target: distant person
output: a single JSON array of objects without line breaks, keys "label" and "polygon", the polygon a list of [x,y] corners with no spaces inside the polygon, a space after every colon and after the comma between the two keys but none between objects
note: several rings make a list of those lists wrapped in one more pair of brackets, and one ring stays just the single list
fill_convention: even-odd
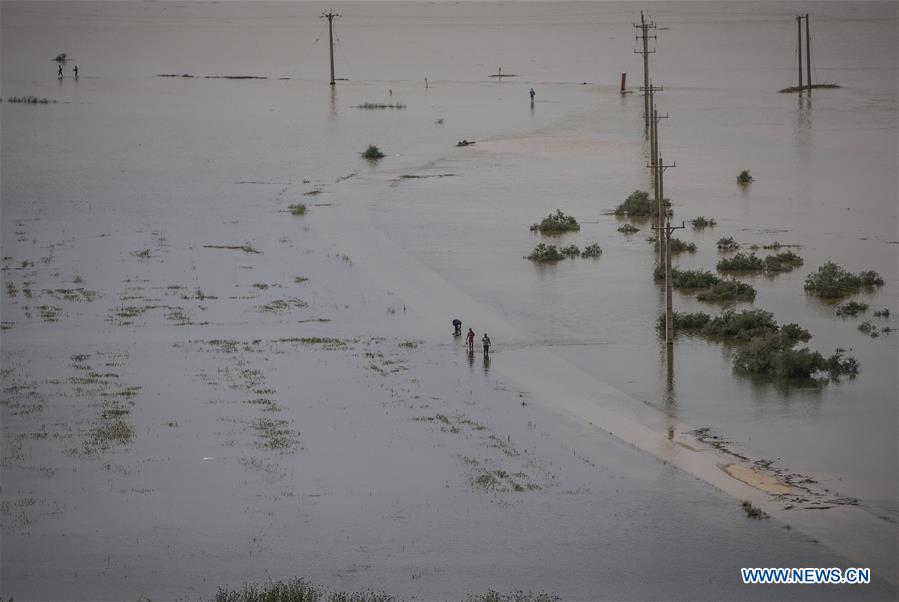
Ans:
[{"label": "distant person", "polygon": [[535,96],[536,94],[534,89],[532,88],[530,88],[529,92],[531,105],[532,104],[535,102]]},{"label": "distant person", "polygon": [[452,322],[454,329],[454,334],[457,336],[461,335],[462,321],[457,318],[452,321]]},{"label": "distant person", "polygon": [[62,79],[63,77],[63,69],[61,64],[59,64],[58,67],[58,79]]},{"label": "distant person", "polygon": [[73,70],[75,79],[78,79],[79,75],[79,69],[77,65],[75,65]]},{"label": "distant person", "polygon": [[466,339],[470,352],[473,352],[475,335],[474,331],[470,327],[466,336]]},{"label": "distant person", "polygon": [[429,87],[428,78],[426,77],[424,78],[425,84],[425,89],[428,89]]},{"label": "distant person", "polygon": [[486,356],[489,354],[489,350],[491,343],[491,341],[489,337],[486,332],[482,338],[483,348],[484,355]]}]

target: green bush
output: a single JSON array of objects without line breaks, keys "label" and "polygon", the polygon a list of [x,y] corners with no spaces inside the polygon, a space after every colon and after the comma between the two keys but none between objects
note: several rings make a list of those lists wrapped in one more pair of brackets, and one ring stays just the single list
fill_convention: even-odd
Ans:
[{"label": "green bush", "polygon": [[576,245],[572,244],[567,247],[565,247],[560,250],[561,254],[569,258],[577,257],[580,256],[580,249]]},{"label": "green bush", "polygon": [[297,216],[305,214],[306,210],[306,204],[295,204],[293,205],[289,205],[288,209],[289,209],[292,214]]},{"label": "green bush", "polygon": [[580,226],[574,217],[566,215],[560,210],[557,210],[555,214],[550,214],[539,223],[533,224],[530,228],[531,231],[538,231],[542,233],[558,233],[570,231],[580,231]]},{"label": "green bush", "polygon": [[755,299],[756,295],[756,290],[749,284],[744,283],[731,279],[729,280],[724,280],[701,292],[696,296],[697,300],[705,302],[724,302],[751,301]]},{"label": "green bush", "polygon": [[555,245],[547,245],[543,243],[539,243],[534,249],[526,258],[526,259],[537,262],[556,262],[566,258],[558,250]]},{"label": "green bush", "polygon": [[377,160],[383,158],[385,155],[379,148],[378,146],[372,144],[367,147],[365,151],[364,150],[361,157],[371,160]]},{"label": "green bush", "polygon": [[833,299],[844,297],[857,292],[864,288],[871,288],[883,285],[883,279],[874,271],[864,271],[856,275],[846,270],[834,262],[827,262],[807,277],[804,287],[805,291],[820,298]]},{"label": "green bush", "polygon": [[855,358],[847,358],[837,353],[826,359],[818,352],[811,352],[808,348],[794,349],[796,341],[779,333],[756,336],[746,345],[736,351],[733,361],[734,369],[741,372],[785,378],[809,378],[818,373],[827,373],[835,380],[844,375],[852,378],[858,374],[859,367]]},{"label": "green bush", "polygon": [[715,338],[740,340],[747,341],[756,336],[778,332],[779,328],[771,312],[759,309],[737,311],[728,310],[710,320],[703,329],[702,333],[707,336]]},{"label": "green bush", "polygon": [[693,229],[698,230],[703,229],[707,227],[714,227],[716,224],[716,220],[712,218],[707,218],[703,216],[698,216],[691,221]]},{"label": "green bush", "polygon": [[765,271],[770,272],[788,272],[803,265],[803,259],[798,255],[789,250],[774,255],[770,255],[765,258]]},{"label": "green bush", "polygon": [[[615,215],[626,215],[632,217],[646,217],[658,215],[658,204],[654,200],[650,199],[647,192],[638,190],[630,194],[614,211]],[[670,201],[664,200],[664,207],[670,206]]]},{"label": "green bush", "polygon": [[795,341],[807,341],[813,337],[808,330],[801,327],[797,324],[793,323],[789,323],[781,326],[780,331],[782,333],[787,337]]},{"label": "green bush", "polygon": [[717,271],[738,271],[742,272],[757,271],[761,271],[765,269],[765,261],[758,257],[753,253],[747,255],[743,253],[736,253],[733,257],[721,259],[717,265]]},{"label": "green bush", "polygon": [[688,252],[692,253],[696,252],[696,245],[693,243],[687,243],[679,239],[675,238],[670,238],[671,254],[678,254],[684,252]]},{"label": "green bush", "polygon": [[854,301],[850,301],[837,307],[836,314],[839,316],[855,316],[867,310],[870,307],[866,304]]},{"label": "green bush", "polygon": [[617,231],[623,233],[627,234],[631,234],[635,233],[639,231],[639,229],[633,225],[628,223],[618,228]]},{"label": "green bush", "polygon": [[754,180],[749,171],[750,170],[743,170],[737,177],[737,182],[742,185],[746,185]]},{"label": "green bush", "polygon": [[[676,268],[672,268],[672,287],[680,289],[689,289],[708,288],[722,281],[720,278],[710,272],[702,270],[680,270]],[[665,278],[665,271],[663,266],[657,266],[654,271],[654,280],[658,282],[664,282]]]},{"label": "green bush", "polygon": [[741,247],[732,237],[723,237],[718,240],[716,244],[719,251],[735,251]]},{"label": "green bush", "polygon": [[[711,319],[710,315],[703,312],[684,313],[672,311],[673,327],[674,331],[700,331],[708,324]],[[659,315],[657,322],[657,329],[664,331],[665,327],[665,313]]]},{"label": "green bush", "polygon": [[581,254],[581,258],[596,258],[601,255],[602,251],[598,243],[594,243],[584,248],[583,252]]}]

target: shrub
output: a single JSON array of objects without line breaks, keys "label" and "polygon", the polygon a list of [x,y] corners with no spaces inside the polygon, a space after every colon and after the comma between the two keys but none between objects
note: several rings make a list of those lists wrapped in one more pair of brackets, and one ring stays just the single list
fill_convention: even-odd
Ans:
[{"label": "shrub", "polygon": [[581,254],[581,258],[598,258],[602,254],[602,250],[598,243],[594,243],[584,248],[583,252]]},{"label": "shrub", "polygon": [[578,257],[580,254],[580,249],[576,245],[572,244],[567,247],[565,247],[560,250],[561,254],[569,258]]},{"label": "shrub", "polygon": [[804,286],[805,291],[820,298],[833,299],[844,297],[857,292],[864,288],[871,288],[883,285],[883,279],[874,271],[863,271],[857,275],[850,272],[832,262],[827,262],[807,277]]},{"label": "shrub", "polygon": [[67,53],[60,53],[53,59],[57,62],[66,62],[67,60]]},{"label": "shrub", "polygon": [[687,252],[694,253],[696,250],[696,245],[693,243],[687,243],[679,239],[675,238],[670,238],[671,254],[678,254],[683,252]]},{"label": "shrub", "polygon": [[717,271],[761,271],[765,269],[765,261],[758,257],[753,253],[748,255],[741,253],[736,253],[733,257],[721,259],[717,265]]},{"label": "shrub", "polygon": [[873,338],[879,337],[879,334],[877,328],[873,323],[867,320],[860,323],[857,328],[861,332]]},{"label": "shrub", "polygon": [[707,218],[703,216],[698,216],[691,221],[694,230],[698,230],[703,229],[707,227],[713,227],[716,225],[716,221],[712,218]]},{"label": "shrub", "polygon": [[[658,211],[658,205],[654,200],[650,199],[648,193],[644,191],[635,191],[628,196],[626,200],[617,207],[614,212],[615,215],[627,215],[633,217],[647,217],[657,215]],[[670,202],[665,199],[664,204],[665,207],[670,206]]]},{"label": "shrub", "polygon": [[761,509],[754,506],[751,502],[747,501],[742,501],[742,507],[746,513],[747,517],[759,520],[764,519],[770,518],[770,515]]},{"label": "shrub", "polygon": [[813,337],[808,330],[801,327],[797,324],[793,323],[789,323],[781,326],[780,331],[789,338],[796,341],[807,341]]},{"label": "shrub", "polygon": [[530,228],[531,231],[538,231],[542,233],[557,233],[569,231],[576,231],[580,230],[580,226],[573,216],[565,215],[561,210],[557,210],[555,214],[550,214],[539,223],[533,224]]},{"label": "shrub", "polygon": [[[700,288],[708,288],[722,281],[720,278],[710,272],[701,270],[680,270],[676,268],[672,268],[672,284],[673,288],[693,289]],[[665,278],[665,271],[663,266],[657,266],[654,271],[654,280],[663,282]]]},{"label": "shrub", "polygon": [[726,302],[751,301],[755,299],[756,291],[750,284],[743,283],[736,280],[731,279],[729,280],[724,280],[701,292],[696,296],[697,300],[705,302]]},{"label": "shrub", "polygon": [[371,160],[377,160],[383,158],[385,155],[379,148],[378,146],[372,144],[367,147],[365,151],[364,150],[361,157]]},{"label": "shrub", "polygon": [[733,237],[721,237],[717,242],[717,247],[719,251],[734,251],[740,248],[740,245],[734,241]]},{"label": "shrub", "polygon": [[803,265],[803,259],[799,256],[791,251],[785,251],[774,255],[770,255],[765,258],[765,270],[768,272],[788,272]]},{"label": "shrub", "polygon": [[866,304],[854,301],[850,301],[837,307],[836,314],[839,316],[855,316],[865,311],[870,307]]},{"label": "shrub", "polygon": [[889,317],[891,311],[887,308],[883,308],[882,310],[877,310],[873,312],[873,316],[878,317],[885,317],[883,318]]},{"label": "shrub", "polygon": [[818,352],[811,352],[808,348],[794,349],[795,341],[779,333],[756,336],[745,346],[736,351],[733,362],[734,369],[742,372],[786,378],[809,378],[820,372],[827,373],[835,380],[844,374],[854,378],[858,373],[858,362],[853,358],[847,358],[837,353],[826,359]]},{"label": "shrub", "polygon": [[374,103],[367,102],[356,106],[353,108],[368,109],[403,109],[407,108],[407,105],[399,103],[394,104]]},{"label": "shrub", "polygon": [[750,170],[743,170],[737,177],[737,182],[742,185],[748,184],[754,180],[749,171]]},{"label": "shrub", "polygon": [[[672,312],[673,326],[674,331],[700,331],[708,324],[711,319],[710,315],[703,312],[687,313],[675,312]],[[664,331],[665,327],[665,313],[659,315],[657,322],[657,329]]]},{"label": "shrub", "polygon": [[534,249],[525,259],[538,262],[556,262],[562,260],[565,256],[558,251],[555,245],[547,245],[543,243],[539,243]]},{"label": "shrub", "polygon": [[749,340],[758,335],[776,333],[779,329],[772,313],[761,309],[752,309],[739,312],[729,309],[708,322],[701,332],[706,336],[725,339]]},{"label": "shrub", "polygon": [[292,214],[296,216],[304,215],[306,211],[306,204],[295,204],[293,205],[289,205],[288,209],[289,209]]},{"label": "shrub", "polygon": [[629,223],[618,228],[617,231],[626,234],[631,234],[636,233],[640,229]]}]

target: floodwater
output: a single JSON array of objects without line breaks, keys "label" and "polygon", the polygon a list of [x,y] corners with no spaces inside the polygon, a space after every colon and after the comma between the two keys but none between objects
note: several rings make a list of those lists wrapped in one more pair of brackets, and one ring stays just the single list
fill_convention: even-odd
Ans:
[{"label": "floodwater", "polygon": [[[33,95],[59,101],[49,105],[2,104],[3,533],[1,595],[27,598],[209,598],[218,586],[303,575],[334,589],[374,588],[422,598],[455,598],[492,588],[545,590],[570,599],[893,598],[891,586],[807,589],[747,588],[737,581],[740,566],[852,566],[850,550],[783,528],[790,520],[750,521],[731,497],[588,424],[560,400],[530,392],[519,367],[539,356],[573,374],[618,388],[631,402],[686,426],[709,427],[742,454],[815,480],[836,497],[851,498],[893,534],[897,515],[897,334],[868,338],[856,329],[862,319],[897,327],[897,17],[894,3],[342,3],[338,6],[337,87],[327,86],[327,36],[317,3],[2,3],[2,97]],[[676,341],[671,379],[653,326],[663,298],[650,276],[654,260],[648,225],[627,238],[609,211],[634,190],[648,188],[640,95],[617,93],[619,74],[640,85],[631,22],[642,7],[661,25],[651,63],[663,119],[659,129],[675,221],[714,216],[715,228],[677,234],[699,246],[678,265],[714,269],[717,238],[730,235],[743,244],[795,243],[806,263],[793,273],[755,278],[756,306],[811,330],[814,350],[849,349],[863,369],[857,379],[817,386],[752,381],[733,374],[724,347],[684,337]],[[881,273],[886,285],[859,298],[892,317],[845,319],[801,290],[805,276],[826,260]],[[539,240],[527,227],[557,207],[579,218],[583,229],[563,243],[601,243],[603,256],[540,268],[522,259]],[[803,99],[775,92],[795,82],[795,13],[811,13],[815,78],[844,86]],[[494,356],[469,358],[447,334],[455,313],[480,333],[491,332]],[[133,433],[106,446],[94,436],[120,414]],[[714,310],[692,297],[675,293],[676,310]],[[370,142],[388,155],[376,165],[357,157]],[[354,107],[362,102],[405,103],[406,109],[366,111]],[[51,58],[65,50],[72,58],[61,82]],[[744,191],[733,180],[743,168],[757,179]],[[206,75],[263,76],[260,80],[206,79]],[[286,212],[294,202],[308,205],[303,217]],[[543,390],[566,392],[549,374]],[[516,78],[490,79],[499,67]]]}]

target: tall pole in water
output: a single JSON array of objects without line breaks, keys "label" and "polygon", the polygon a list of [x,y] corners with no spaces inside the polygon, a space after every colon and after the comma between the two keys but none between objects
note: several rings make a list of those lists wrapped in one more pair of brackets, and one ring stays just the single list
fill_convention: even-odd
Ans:
[{"label": "tall pole in water", "polygon": [[639,29],[639,34],[635,38],[642,41],[642,50],[634,50],[634,53],[641,53],[643,56],[643,66],[644,84],[643,88],[644,94],[644,121],[646,134],[648,135],[650,130],[650,116],[651,106],[649,96],[649,68],[648,55],[654,52],[649,50],[648,44],[648,40],[655,37],[648,34],[649,29],[656,28],[655,24],[646,22],[644,13],[641,10],[641,23],[633,23],[634,28]]},{"label": "tall pole in water", "polygon": [[802,55],[802,16],[797,14],[797,31],[798,35],[797,39],[798,43],[798,83],[799,93],[801,94],[803,90],[803,78]]},{"label": "tall pole in water", "polygon": [[329,38],[330,60],[330,85],[335,85],[334,51],[333,36],[333,18],[341,16],[329,9],[327,13],[322,13],[321,18],[327,18],[329,26]]},{"label": "tall pole in water", "polygon": [[806,13],[805,17],[806,25],[805,32],[806,30],[806,76],[808,93],[811,95],[812,87],[811,77],[810,48],[809,18],[810,16]]}]

